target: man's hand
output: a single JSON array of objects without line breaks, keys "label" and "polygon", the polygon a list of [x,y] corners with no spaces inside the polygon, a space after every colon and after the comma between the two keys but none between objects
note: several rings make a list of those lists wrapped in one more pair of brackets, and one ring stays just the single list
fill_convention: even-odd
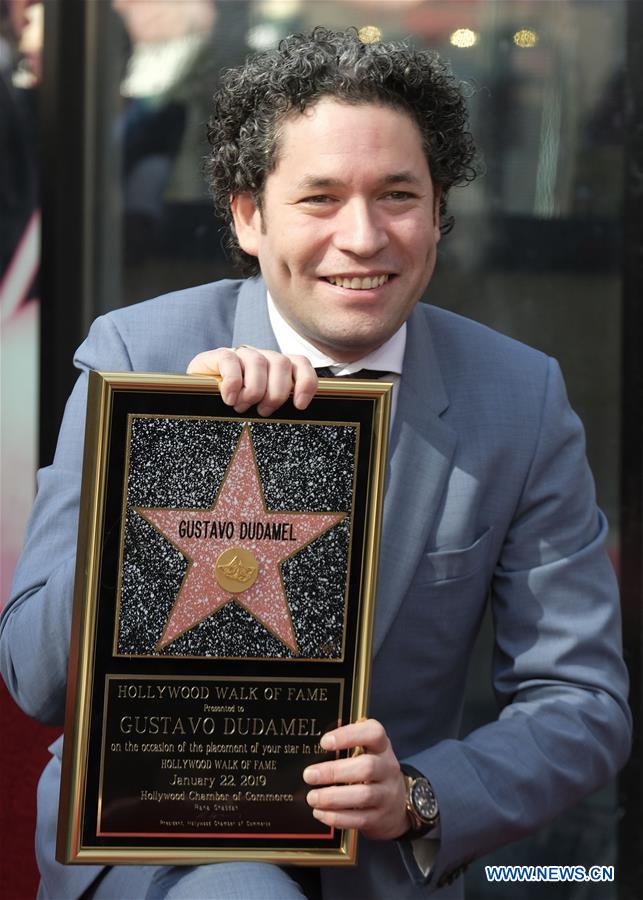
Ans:
[{"label": "man's hand", "polygon": [[378,721],[371,719],[341,727],[323,735],[320,742],[323,749],[331,751],[362,747],[364,752],[352,757],[324,762],[305,768],[303,776],[308,785],[332,785],[309,791],[307,799],[315,817],[326,824],[341,828],[355,828],[369,838],[378,840],[395,839],[408,830],[409,825],[406,812],[404,782],[400,767],[384,728]]},{"label": "man's hand", "polygon": [[317,374],[307,359],[302,356],[286,356],[277,352],[242,346],[236,349],[220,348],[198,354],[188,365],[187,374],[216,375],[221,377],[220,391],[223,401],[241,414],[256,403],[259,415],[268,416],[284,403],[292,390],[294,406],[301,411],[308,406],[317,388],[318,383]]}]

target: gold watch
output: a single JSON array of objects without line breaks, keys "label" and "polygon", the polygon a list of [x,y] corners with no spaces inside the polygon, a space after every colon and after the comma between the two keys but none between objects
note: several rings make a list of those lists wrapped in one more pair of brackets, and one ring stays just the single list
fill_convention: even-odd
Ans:
[{"label": "gold watch", "polygon": [[439,809],[437,799],[430,783],[419,771],[410,766],[402,764],[400,768],[405,782],[406,794],[406,810],[410,825],[409,830],[401,837],[405,839],[419,837],[430,831],[439,822]]}]

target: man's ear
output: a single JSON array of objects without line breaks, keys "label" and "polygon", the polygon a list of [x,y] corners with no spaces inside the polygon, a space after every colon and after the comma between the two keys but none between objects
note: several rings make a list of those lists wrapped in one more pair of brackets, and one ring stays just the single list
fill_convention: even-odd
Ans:
[{"label": "man's ear", "polygon": [[262,228],[261,213],[253,196],[248,192],[232,195],[231,204],[231,210],[236,236],[241,249],[251,256],[258,256],[258,236],[261,232]]},{"label": "man's ear", "polygon": [[440,212],[440,203],[442,192],[442,187],[438,185],[434,187],[434,206],[433,211],[434,233],[434,238],[436,242],[440,240],[441,235],[440,228],[441,217]]}]

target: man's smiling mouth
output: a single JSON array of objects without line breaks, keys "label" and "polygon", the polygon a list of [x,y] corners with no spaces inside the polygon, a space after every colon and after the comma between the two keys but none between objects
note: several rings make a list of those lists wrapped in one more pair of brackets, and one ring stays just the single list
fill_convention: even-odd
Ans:
[{"label": "man's smiling mouth", "polygon": [[335,286],[357,290],[367,290],[380,287],[390,279],[391,275],[386,274],[361,277],[355,277],[333,276],[327,277],[324,279]]}]

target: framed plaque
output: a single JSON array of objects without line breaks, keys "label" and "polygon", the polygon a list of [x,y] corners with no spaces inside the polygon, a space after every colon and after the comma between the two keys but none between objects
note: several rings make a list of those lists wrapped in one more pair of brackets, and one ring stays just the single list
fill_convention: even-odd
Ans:
[{"label": "framed plaque", "polygon": [[228,860],[257,860],[301,865],[354,864],[357,833],[328,826],[313,818],[302,773],[306,766],[332,757],[318,743],[325,731],[366,716],[391,384],[326,378],[305,413],[288,403],[267,419],[250,410],[239,415],[223,403],[213,377],[90,373],[69,673],[57,856],[64,863],[192,864]]}]

